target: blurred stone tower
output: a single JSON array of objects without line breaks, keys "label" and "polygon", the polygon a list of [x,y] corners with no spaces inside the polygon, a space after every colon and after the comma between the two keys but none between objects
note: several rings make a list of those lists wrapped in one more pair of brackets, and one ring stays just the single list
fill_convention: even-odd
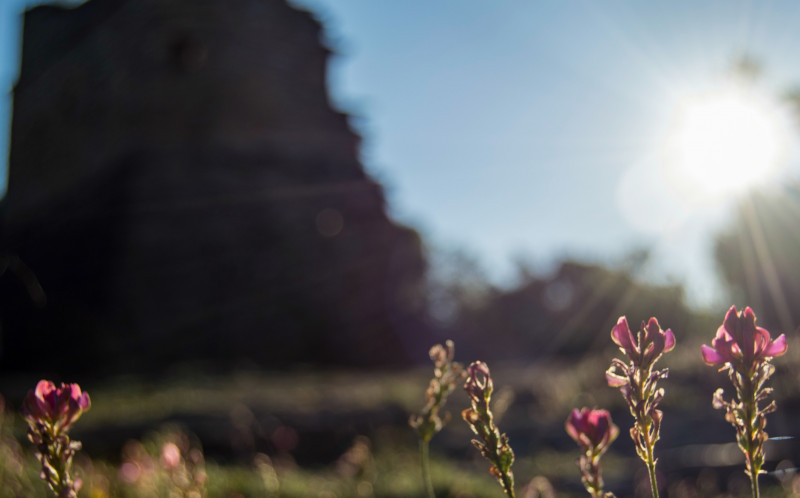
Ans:
[{"label": "blurred stone tower", "polygon": [[8,189],[5,207],[4,250],[18,256],[35,273],[48,299],[44,306],[35,306],[17,280],[3,276],[1,368],[110,371],[157,369],[176,361],[200,359],[233,364],[247,359],[262,365],[316,362],[379,364],[403,362],[408,351],[424,351],[425,335],[418,287],[424,268],[418,234],[387,219],[382,188],[365,173],[358,154],[359,140],[343,114],[332,109],[326,87],[327,49],[320,43],[321,27],[309,13],[288,6],[284,0],[92,0],[74,9],[40,6],[25,13],[21,75],[15,88]]}]

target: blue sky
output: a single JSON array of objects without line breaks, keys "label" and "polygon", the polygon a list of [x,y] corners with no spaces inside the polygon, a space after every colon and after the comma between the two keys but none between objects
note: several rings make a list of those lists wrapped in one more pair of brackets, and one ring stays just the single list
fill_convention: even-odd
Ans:
[{"label": "blue sky", "polygon": [[[490,2],[483,0],[293,0],[294,4],[309,8],[325,23],[327,42],[337,54],[330,65],[329,79],[334,105],[354,116],[352,122],[364,138],[362,156],[368,171],[386,186],[392,216],[419,229],[431,243],[446,247],[464,246],[482,261],[492,279],[502,285],[514,279],[514,259],[525,259],[540,269],[564,254],[593,261],[618,263],[635,247],[651,248],[654,258],[645,275],[661,281],[687,280],[693,302],[723,306],[714,278],[709,242],[714,231],[724,224],[734,195],[708,202],[687,201],[682,193],[665,189],[659,152],[683,98],[724,85],[733,61],[744,53],[758,58],[765,68],[757,87],[766,95],[776,95],[800,82],[800,67],[794,64],[800,49],[800,4],[795,2],[715,1],[679,0],[668,2],[521,0]],[[25,0],[0,1],[0,89],[8,93],[16,71],[19,30],[15,15]],[[0,152],[5,158],[9,98],[0,102]],[[790,152],[784,174],[797,174],[796,154]]]},{"label": "blue sky", "polygon": [[[23,0],[8,0],[0,3],[0,155],[4,170],[7,164],[10,120],[11,96],[12,86],[18,70],[18,56],[17,52],[19,43],[20,31],[19,13]],[[0,173],[0,190],[5,191],[6,175]]]},{"label": "blue sky", "polygon": [[331,89],[337,106],[359,117],[354,122],[365,137],[363,156],[368,169],[387,185],[393,216],[417,227],[438,245],[466,247],[482,260],[493,278],[502,284],[513,277],[515,257],[525,259],[542,268],[562,255],[616,263],[635,247],[651,248],[654,258],[645,275],[662,282],[687,280],[692,301],[722,306],[711,259],[711,237],[726,221],[734,198],[688,203],[679,192],[664,192],[657,153],[674,119],[675,109],[685,97],[726,84],[734,61],[746,53],[760,60],[765,70],[757,85],[766,95],[777,95],[800,81],[800,67],[791,66],[800,47],[800,4],[789,2],[756,2],[502,1],[463,0],[458,2],[347,0],[294,0],[315,12],[327,27],[328,42],[339,54],[331,67]]}]

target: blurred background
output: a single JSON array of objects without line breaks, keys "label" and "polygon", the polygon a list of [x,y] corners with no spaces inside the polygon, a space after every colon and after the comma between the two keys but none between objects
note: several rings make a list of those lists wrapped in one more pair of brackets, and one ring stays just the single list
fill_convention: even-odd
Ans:
[{"label": "blurred background", "polygon": [[[0,268],[0,390],[12,410],[40,377],[79,382],[93,394],[94,406],[77,429],[97,473],[109,496],[125,496],[123,476],[97,470],[122,464],[127,440],[158,441],[169,427],[192,435],[211,459],[218,496],[424,496],[408,415],[423,406],[430,346],[453,338],[458,362],[487,361],[494,371],[501,423],[518,455],[518,481],[564,497],[581,494],[574,445],[562,428],[572,407],[607,406],[621,428],[631,421],[620,395],[606,386],[603,373],[615,351],[608,332],[621,314],[635,324],[654,316],[677,336],[678,348],[661,361],[669,368],[660,464],[668,496],[737,496],[748,489],[731,429],[711,406],[711,394],[727,377],[702,364],[698,345],[710,342],[729,305],[753,307],[762,327],[787,335],[790,347],[773,381],[780,410],[771,416],[767,492],[779,497],[800,494],[793,472],[800,457],[791,421],[800,413],[800,307],[800,129],[800,68],[796,67],[800,6],[792,2],[672,2],[668,5],[620,2],[379,2],[364,0],[99,0],[60,2],[5,0],[0,6],[0,153],[4,160]],[[496,496],[499,492],[468,442],[467,425],[455,419],[433,443],[436,489],[439,496]],[[620,496],[640,496],[643,473],[624,429],[609,459],[609,487]],[[467,400],[459,391],[452,400],[456,416]],[[15,421],[11,439],[23,440],[19,419]]]}]

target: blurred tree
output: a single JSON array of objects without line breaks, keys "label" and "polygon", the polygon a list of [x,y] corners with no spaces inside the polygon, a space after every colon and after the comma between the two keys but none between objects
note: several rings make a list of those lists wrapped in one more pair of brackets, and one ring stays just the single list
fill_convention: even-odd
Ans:
[{"label": "blurred tree", "polygon": [[556,271],[545,277],[531,274],[516,287],[507,291],[492,288],[479,306],[464,306],[455,326],[454,336],[461,341],[466,350],[479,354],[481,359],[532,359],[553,356],[575,356],[610,346],[609,332],[619,316],[626,315],[634,324],[651,316],[657,316],[664,326],[685,334],[695,314],[685,305],[683,289],[680,285],[657,286],[642,282],[633,277],[632,272],[639,266],[639,262],[617,268],[568,260],[561,262]]},{"label": "blurred tree", "polygon": [[446,248],[431,246],[427,249],[426,258],[430,261],[426,277],[426,281],[428,308],[431,318],[441,326],[445,327],[452,326],[465,313],[483,306],[488,296],[493,290],[486,273],[478,258],[462,247]]}]

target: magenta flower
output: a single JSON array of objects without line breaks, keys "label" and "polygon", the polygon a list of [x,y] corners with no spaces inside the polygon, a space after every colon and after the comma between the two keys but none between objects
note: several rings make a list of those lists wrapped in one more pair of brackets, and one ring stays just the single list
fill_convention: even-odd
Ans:
[{"label": "magenta flower", "polygon": [[765,473],[762,469],[765,459],[764,444],[768,439],[766,415],[776,410],[775,401],[769,402],[769,395],[773,390],[765,385],[776,369],[770,362],[772,357],[783,355],[787,350],[786,338],[783,334],[773,341],[768,330],[756,326],[756,317],[751,308],[747,307],[740,313],[733,305],[728,311],[712,342],[712,347],[702,345],[703,360],[711,366],[722,365],[721,371],[726,369],[735,391],[734,400],[723,399],[723,389],[717,389],[712,398],[712,407],[725,410],[725,419],[733,425],[737,434],[737,442],[745,457],[745,472],[750,478],[753,497],[759,497],[758,475]]},{"label": "magenta flower", "polygon": [[595,449],[597,453],[603,453],[612,442],[617,438],[619,431],[618,427],[614,425],[607,410],[589,409],[584,407],[580,410],[574,409],[567,420],[565,425],[567,433],[585,450],[591,448]]},{"label": "magenta flower", "polygon": [[493,385],[488,367],[486,364],[480,361],[477,361],[470,364],[467,369],[467,380],[464,386],[467,393],[471,399],[477,402],[484,400],[490,396],[493,390]]},{"label": "magenta flower", "polygon": [[578,444],[582,448],[583,453],[577,462],[581,472],[581,479],[587,492],[592,496],[598,498],[610,495],[603,492],[603,481],[600,460],[610,444],[617,438],[619,431],[618,427],[612,423],[609,411],[596,409],[591,410],[584,407],[580,411],[576,409],[572,411],[565,424],[566,431]]},{"label": "magenta flower", "polygon": [[28,438],[37,447],[37,456],[42,468],[40,475],[54,494],[61,498],[77,498],[77,492],[81,485],[81,479],[72,479],[71,472],[73,458],[77,451],[81,449],[81,442],[70,440],[68,432],[73,423],[86,411],[90,408],[91,403],[88,393],[82,392],[78,384],[61,384],[58,388],[52,381],[40,380],[35,389],[28,392],[21,406],[21,411],[29,426]]},{"label": "magenta flower", "polygon": [[746,307],[743,312],[737,312],[736,306],[732,306],[728,311],[722,324],[718,329],[715,337],[712,341],[712,347],[702,345],[702,355],[705,362],[710,365],[722,365],[729,363],[735,366],[737,371],[751,371],[768,358],[780,356],[786,352],[787,346],[785,335],[781,334],[774,342],[766,329],[756,326],[756,316],[750,307]]},{"label": "magenta flower", "polygon": [[641,366],[650,365],[664,353],[671,351],[675,346],[675,338],[671,328],[665,331],[661,330],[658,320],[653,316],[647,323],[643,323],[640,330],[636,336],[630,330],[626,317],[622,316],[612,330],[611,335],[612,339],[628,357],[634,363]]},{"label": "magenta flower", "polygon": [[66,384],[62,383],[60,387],[56,387],[53,382],[41,379],[34,390],[29,391],[22,404],[21,412],[31,426],[40,423],[53,428],[54,435],[66,430],[86,411],[90,408],[91,402],[88,393],[82,391],[78,384]]},{"label": "magenta flower", "polygon": [[654,447],[660,436],[660,428],[663,415],[657,408],[664,395],[664,389],[657,386],[657,381],[668,376],[668,369],[658,370],[653,369],[656,362],[663,354],[674,349],[676,341],[673,332],[669,329],[663,332],[656,317],[651,317],[647,323],[643,322],[638,332],[634,335],[630,330],[627,320],[623,315],[611,331],[611,339],[629,359],[628,365],[618,358],[612,359],[611,367],[606,371],[606,379],[609,386],[619,388],[628,405],[635,422],[630,433],[635,443],[637,452],[648,468],[653,498],[659,498],[655,470]]}]

